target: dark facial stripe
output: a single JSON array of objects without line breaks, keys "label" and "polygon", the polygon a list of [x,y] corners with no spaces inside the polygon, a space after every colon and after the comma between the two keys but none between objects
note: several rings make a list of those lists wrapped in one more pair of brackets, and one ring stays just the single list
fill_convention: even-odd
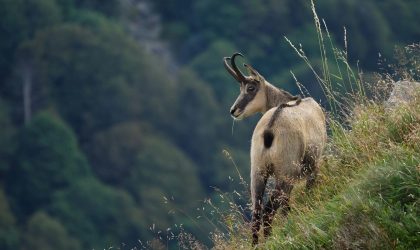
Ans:
[{"label": "dark facial stripe", "polygon": [[236,109],[237,108],[241,110],[244,110],[247,105],[254,99],[258,92],[259,91],[259,87],[255,85],[253,85],[255,88],[256,89],[252,92],[247,92],[246,88],[248,87],[245,84],[245,89],[246,93],[242,94],[241,98],[238,101],[236,105]]},{"label": "dark facial stripe", "polygon": [[247,105],[254,99],[256,95],[254,94],[244,94],[240,100],[238,101],[237,105],[236,105],[238,109],[243,110],[244,110]]}]

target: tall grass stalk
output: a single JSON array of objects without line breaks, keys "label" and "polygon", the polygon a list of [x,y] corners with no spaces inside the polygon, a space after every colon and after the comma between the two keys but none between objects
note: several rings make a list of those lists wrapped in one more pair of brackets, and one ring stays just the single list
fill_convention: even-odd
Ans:
[{"label": "tall grass stalk", "polygon": [[[327,101],[329,109],[333,117],[336,118],[348,112],[348,107],[354,105],[354,102],[360,102],[365,100],[366,94],[365,87],[357,71],[357,74],[348,61],[347,32],[344,27],[344,50],[340,49],[336,47],[327,27],[325,20],[322,19],[322,26],[320,19],[317,14],[314,2],[311,0],[311,8],[313,16],[314,24],[316,30],[321,62],[321,74],[319,74],[309,58],[306,55],[302,47],[298,48],[296,46],[292,41],[285,37],[286,42],[291,46],[296,53],[305,63],[313,73]],[[330,56],[335,65],[336,69],[331,69],[329,62]],[[342,70],[343,65],[345,69],[344,74]],[[347,95],[343,95],[342,93],[347,93]]]},{"label": "tall grass stalk", "polygon": [[[344,49],[337,48],[328,30],[326,22],[322,19],[322,26],[316,11],[314,2],[310,0],[321,58],[321,74],[313,65],[301,46],[299,48],[286,37],[287,42],[313,73],[327,100],[330,114],[328,122],[329,128],[329,141],[322,165],[317,185],[309,192],[305,192],[304,182],[295,186],[291,198],[291,211],[286,218],[278,214],[273,223],[273,235],[257,247],[265,249],[413,249],[420,245],[420,225],[419,221],[420,213],[420,136],[420,89],[412,101],[406,105],[389,110],[380,102],[369,100],[366,83],[361,79],[359,69],[353,69],[349,62],[348,52],[347,31],[344,27]],[[227,234],[220,237],[215,241],[215,249],[250,249],[250,229],[247,218],[239,215],[243,211],[231,205],[231,215],[224,213]],[[416,56],[408,65],[416,68],[407,70],[411,76],[420,75]],[[297,80],[295,75],[291,72],[302,94],[308,93],[304,86]],[[407,51],[414,51],[417,46],[411,46]],[[330,62],[336,63],[332,68]]]}]

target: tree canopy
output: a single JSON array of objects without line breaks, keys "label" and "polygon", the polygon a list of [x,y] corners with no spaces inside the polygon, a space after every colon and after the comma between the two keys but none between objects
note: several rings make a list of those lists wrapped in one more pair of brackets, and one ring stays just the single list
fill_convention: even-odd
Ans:
[{"label": "tree canopy", "polygon": [[[0,249],[69,249],[106,248],[125,245],[139,247],[138,242],[156,237],[155,233],[182,224],[187,232],[210,231],[214,226],[208,221],[196,219],[196,212],[204,200],[218,196],[215,187],[223,192],[242,189],[237,172],[247,179],[249,167],[249,139],[258,116],[241,123],[233,123],[228,112],[238,93],[238,85],[223,67],[222,58],[238,50],[247,56],[242,62],[250,63],[273,84],[297,95],[298,90],[290,70],[317,99],[325,98],[311,73],[285,40],[285,36],[302,47],[306,55],[312,59],[316,70],[321,67],[318,42],[309,0],[250,0],[227,1],[217,0],[183,1],[145,0],[0,0],[0,205]],[[323,0],[316,3],[319,16],[325,19],[333,45],[347,50],[351,67],[360,67],[365,72],[376,71],[378,54],[391,59],[393,46],[419,42],[420,10],[416,1],[381,0]],[[208,234],[201,233],[197,236],[204,242],[208,242]],[[343,41],[344,31],[346,26],[347,45]]]}]

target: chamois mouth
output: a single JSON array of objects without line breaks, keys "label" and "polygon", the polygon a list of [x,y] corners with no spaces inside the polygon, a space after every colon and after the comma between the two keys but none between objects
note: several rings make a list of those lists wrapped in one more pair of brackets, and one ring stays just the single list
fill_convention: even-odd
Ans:
[{"label": "chamois mouth", "polygon": [[235,120],[238,121],[243,119],[244,118],[243,113],[242,111],[239,111],[234,113],[230,116]]}]

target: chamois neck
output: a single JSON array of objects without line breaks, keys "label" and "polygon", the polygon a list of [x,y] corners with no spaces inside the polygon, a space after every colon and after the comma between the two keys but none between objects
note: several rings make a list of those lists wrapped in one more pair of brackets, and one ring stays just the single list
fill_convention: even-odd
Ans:
[{"label": "chamois neck", "polygon": [[274,86],[267,82],[266,83],[265,93],[266,95],[266,106],[264,111],[262,112],[264,113],[270,109],[279,106],[280,104],[284,104],[295,99],[295,97],[288,92],[284,90],[278,88]]}]

